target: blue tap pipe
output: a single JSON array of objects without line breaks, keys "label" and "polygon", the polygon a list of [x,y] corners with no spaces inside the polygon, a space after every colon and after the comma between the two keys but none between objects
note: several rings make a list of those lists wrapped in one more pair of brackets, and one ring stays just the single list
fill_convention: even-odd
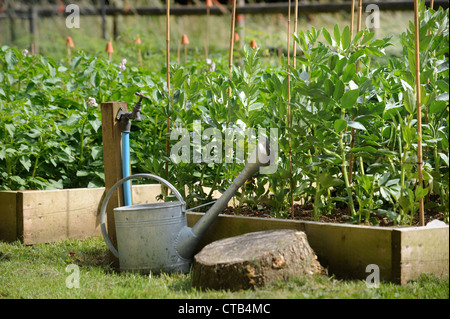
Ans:
[{"label": "blue tap pipe", "polygon": [[[130,159],[129,136],[129,132],[122,132],[122,172],[123,178],[130,176]],[[126,181],[123,185],[124,201],[124,205],[126,206],[130,206],[132,205],[131,200],[131,186],[130,181]]]}]

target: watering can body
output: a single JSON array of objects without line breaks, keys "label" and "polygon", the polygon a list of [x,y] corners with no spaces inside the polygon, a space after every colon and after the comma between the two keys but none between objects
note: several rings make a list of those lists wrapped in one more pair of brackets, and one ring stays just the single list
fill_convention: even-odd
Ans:
[{"label": "watering can body", "polygon": [[174,202],[167,202],[135,205],[119,207],[114,209],[117,243],[120,266],[121,271],[160,272],[188,272],[190,265],[190,259],[183,258],[177,251],[176,246],[177,237],[181,230],[187,225],[186,216],[180,201]]},{"label": "watering can body", "polygon": [[[162,178],[151,174],[137,174],[129,176],[120,180],[109,190],[104,199],[100,211],[100,221],[102,233],[106,243],[114,255],[119,259],[120,269],[124,271],[137,271],[146,273],[151,272],[155,273],[166,272],[188,272],[199,241],[214,220],[225,207],[235,193],[261,166],[265,166],[273,161],[273,153],[267,140],[263,138],[256,147],[243,171],[238,175],[231,185],[197,223],[191,228],[187,226],[185,202],[180,194],[174,186]],[[135,205],[113,208],[117,241],[117,249],[112,244],[106,230],[106,209],[108,202],[115,190],[125,182],[137,178],[149,178],[155,180],[168,187],[179,201]]]},{"label": "watering can body", "polygon": [[[122,179],[115,184],[108,192],[103,201],[100,212],[100,221],[102,234],[109,249],[119,259],[120,271],[136,271],[144,273],[177,272],[188,272],[192,260],[181,255],[177,249],[177,243],[179,235],[187,226],[185,203],[182,197],[173,185],[162,178],[151,174],[135,174]],[[113,245],[106,231],[106,208],[109,200],[117,188],[129,180],[137,178],[147,178],[155,180],[171,189],[179,201],[151,203],[119,207],[113,208],[117,243],[117,250]]]}]

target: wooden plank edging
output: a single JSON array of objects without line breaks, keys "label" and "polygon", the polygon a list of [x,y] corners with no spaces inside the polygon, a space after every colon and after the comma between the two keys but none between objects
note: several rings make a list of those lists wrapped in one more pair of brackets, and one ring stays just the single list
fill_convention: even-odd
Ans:
[{"label": "wooden plank edging", "polygon": [[[307,234],[309,243],[317,255],[322,265],[328,268],[329,273],[341,278],[352,279],[366,279],[370,272],[366,272],[366,266],[374,264],[379,267],[380,280],[390,281],[403,284],[410,280],[416,279],[423,273],[430,273],[441,276],[448,276],[449,270],[449,227],[378,227],[305,221],[219,215],[201,240],[198,249],[213,241],[227,237],[235,236],[250,232],[274,229],[294,229],[303,231]],[[188,226],[192,227],[203,214],[191,212],[187,214]]]}]

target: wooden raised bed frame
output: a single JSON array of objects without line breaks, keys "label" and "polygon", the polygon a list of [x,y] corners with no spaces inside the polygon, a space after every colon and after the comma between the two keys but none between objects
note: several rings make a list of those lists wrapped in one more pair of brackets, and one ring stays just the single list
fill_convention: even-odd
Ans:
[{"label": "wooden raised bed frame", "polygon": [[[328,268],[328,272],[340,278],[355,279],[367,279],[366,265],[377,264],[380,270],[380,279],[403,284],[418,277],[423,273],[430,273],[440,276],[449,276],[449,227],[378,227],[260,218],[219,215],[201,241],[199,248],[218,239],[240,235],[245,233],[273,229],[294,229],[306,232],[309,242],[323,266]],[[104,187],[95,189],[77,189],[42,191],[0,191],[0,240],[5,241],[19,240],[28,245],[44,242],[51,242],[72,238],[84,238],[101,235],[98,213],[104,191]],[[133,189],[133,204],[155,202],[155,197],[161,193],[160,185],[135,185]],[[188,226],[193,226],[202,213],[188,213]]]}]

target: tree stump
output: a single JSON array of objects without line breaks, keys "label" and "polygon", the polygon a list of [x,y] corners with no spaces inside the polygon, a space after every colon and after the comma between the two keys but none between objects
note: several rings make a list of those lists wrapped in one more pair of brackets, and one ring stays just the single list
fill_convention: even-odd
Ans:
[{"label": "tree stump", "polygon": [[233,291],[263,286],[268,283],[302,275],[311,275],[315,273],[325,273],[324,269],[317,260],[317,257],[307,241],[307,237],[304,232],[292,230],[271,230],[255,232],[216,241],[206,246],[194,257],[193,270],[193,287],[207,289],[228,289]]}]

